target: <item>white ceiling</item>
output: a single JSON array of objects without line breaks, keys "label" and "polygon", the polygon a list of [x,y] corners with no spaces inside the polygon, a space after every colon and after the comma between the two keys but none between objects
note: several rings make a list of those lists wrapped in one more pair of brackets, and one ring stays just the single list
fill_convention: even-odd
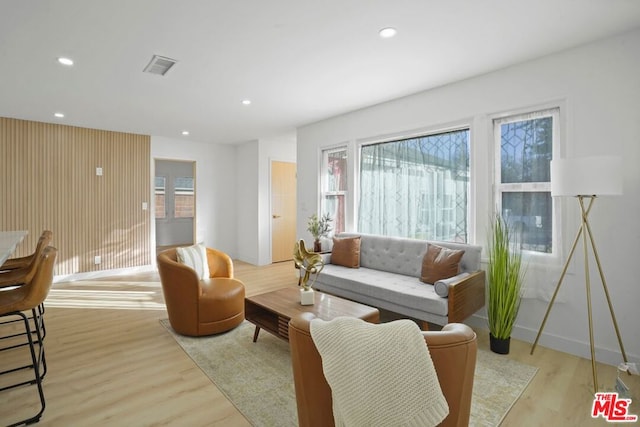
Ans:
[{"label": "white ceiling", "polygon": [[[487,72],[640,27],[640,0],[221,0],[2,0],[0,7],[0,116],[218,143],[233,143],[274,136],[308,123]],[[164,78],[141,72],[154,53],[179,60]],[[398,35],[391,39],[380,39],[378,30],[387,26],[397,27]],[[76,62],[72,68],[61,66],[55,58],[66,55]],[[64,120],[52,117],[57,110],[66,113]],[[253,100],[250,106],[240,104],[246,98]],[[183,128],[190,131],[188,138],[181,135]]]}]

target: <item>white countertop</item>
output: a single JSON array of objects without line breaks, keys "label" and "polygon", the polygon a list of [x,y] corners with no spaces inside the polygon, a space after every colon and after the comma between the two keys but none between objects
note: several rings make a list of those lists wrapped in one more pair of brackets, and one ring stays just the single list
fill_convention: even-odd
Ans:
[{"label": "white countertop", "polygon": [[28,231],[21,230],[19,231],[0,231],[0,265],[4,263],[15,251],[17,247],[28,233]]}]

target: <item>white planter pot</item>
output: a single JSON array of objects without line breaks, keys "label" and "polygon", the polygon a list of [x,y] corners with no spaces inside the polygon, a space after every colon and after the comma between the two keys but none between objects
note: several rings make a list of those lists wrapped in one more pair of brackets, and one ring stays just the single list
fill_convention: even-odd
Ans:
[{"label": "white planter pot", "polygon": [[314,303],[314,293],[313,289],[305,290],[302,287],[300,290],[300,299],[301,305],[313,305]]}]

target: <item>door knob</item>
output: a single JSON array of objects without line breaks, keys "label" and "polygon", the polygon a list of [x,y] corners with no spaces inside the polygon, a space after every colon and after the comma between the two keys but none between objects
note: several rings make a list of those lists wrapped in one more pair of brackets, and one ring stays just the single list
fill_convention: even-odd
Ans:
[{"label": "door knob", "polygon": [[279,218],[282,216],[274,214],[273,213],[272,218],[275,219]]}]

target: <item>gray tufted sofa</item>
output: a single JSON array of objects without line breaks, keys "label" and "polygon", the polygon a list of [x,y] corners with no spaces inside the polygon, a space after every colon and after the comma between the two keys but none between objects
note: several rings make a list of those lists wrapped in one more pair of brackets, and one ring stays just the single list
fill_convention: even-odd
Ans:
[{"label": "gray tufted sofa", "polygon": [[442,297],[436,294],[435,287],[420,281],[422,262],[429,241],[412,239],[362,234],[341,233],[338,237],[361,236],[360,268],[348,268],[330,263],[330,255],[325,255],[326,264],[313,286],[318,290],[417,319],[423,321],[423,327],[427,327],[425,321],[441,325],[456,322],[462,322],[485,305],[485,272],[480,268],[481,246],[444,242],[430,242],[447,248],[465,250],[460,266],[460,275],[447,281],[448,297]]}]

